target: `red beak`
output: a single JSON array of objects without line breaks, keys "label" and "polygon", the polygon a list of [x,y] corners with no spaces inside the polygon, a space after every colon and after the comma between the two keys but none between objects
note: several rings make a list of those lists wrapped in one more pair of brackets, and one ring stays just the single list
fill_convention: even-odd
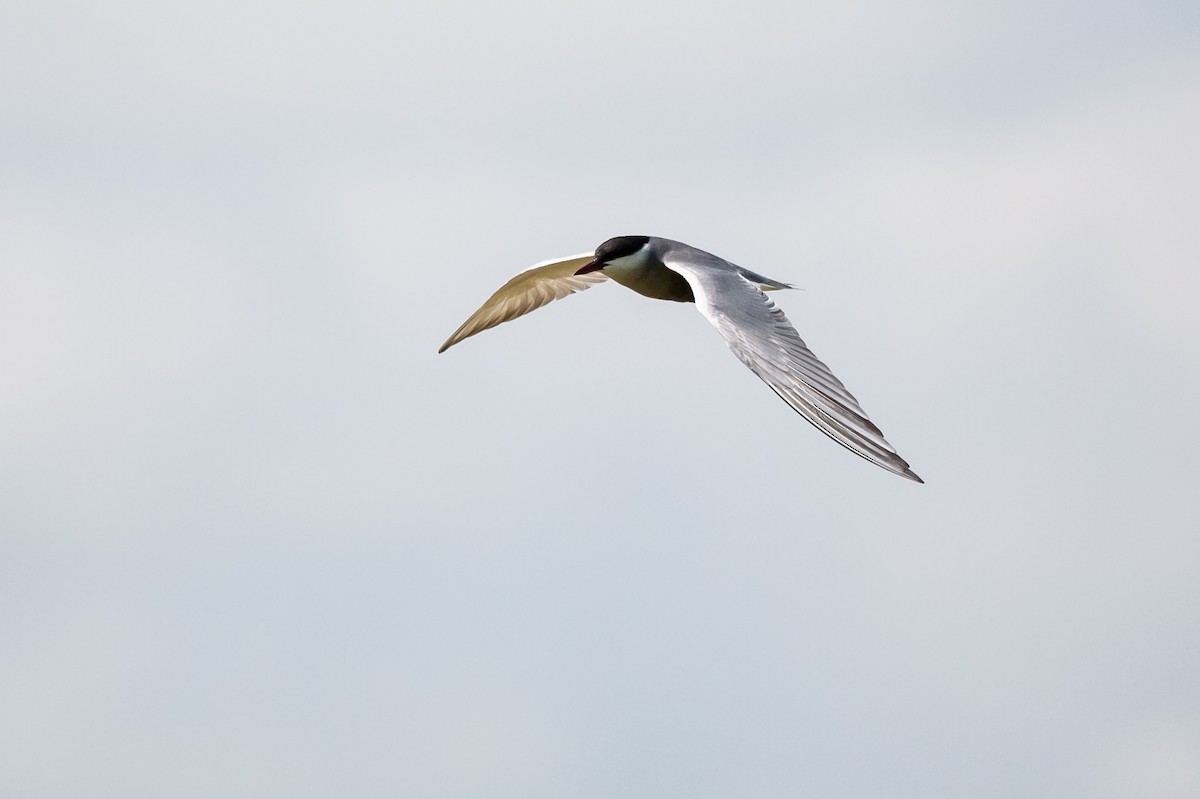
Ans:
[{"label": "red beak", "polygon": [[604,264],[596,260],[592,260],[583,266],[574,273],[577,275],[585,274],[587,273],[597,271],[603,268]]}]

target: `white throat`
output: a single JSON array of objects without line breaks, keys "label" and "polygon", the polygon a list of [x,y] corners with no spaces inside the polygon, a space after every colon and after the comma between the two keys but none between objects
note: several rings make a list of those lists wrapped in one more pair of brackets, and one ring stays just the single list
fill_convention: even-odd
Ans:
[{"label": "white throat", "polygon": [[623,282],[621,278],[630,279],[644,273],[650,265],[650,257],[645,247],[631,254],[608,262],[604,268],[604,272],[618,282]]}]

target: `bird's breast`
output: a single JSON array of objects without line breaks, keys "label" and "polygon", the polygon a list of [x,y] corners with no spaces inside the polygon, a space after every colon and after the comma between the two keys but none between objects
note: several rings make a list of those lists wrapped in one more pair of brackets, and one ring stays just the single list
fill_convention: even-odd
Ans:
[{"label": "bird's breast", "polygon": [[632,269],[606,268],[605,272],[609,277],[622,285],[650,298],[683,302],[694,302],[695,298],[690,286],[680,274],[664,266],[656,264],[641,264]]}]

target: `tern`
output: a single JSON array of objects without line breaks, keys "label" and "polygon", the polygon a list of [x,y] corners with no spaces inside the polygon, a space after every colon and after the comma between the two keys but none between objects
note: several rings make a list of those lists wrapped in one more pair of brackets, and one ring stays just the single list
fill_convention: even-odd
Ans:
[{"label": "tern", "polygon": [[910,480],[923,483],[889,443],[845,386],[809,349],[784,314],[764,292],[796,287],[764,276],[681,242],[650,236],[620,236],[604,241],[594,252],[542,262],[517,275],[501,287],[442,344],[438,353],[473,335],[530,312],[552,302],[610,279],[649,298],[693,303],[723,337],[734,354],[796,412],[830,438],[870,462]]}]

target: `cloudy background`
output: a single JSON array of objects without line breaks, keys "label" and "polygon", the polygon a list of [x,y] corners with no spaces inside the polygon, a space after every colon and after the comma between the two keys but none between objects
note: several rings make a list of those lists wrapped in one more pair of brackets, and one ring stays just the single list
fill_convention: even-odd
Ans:
[{"label": "cloudy background", "polygon": [[[1200,312],[1200,13],[1193,2],[795,3],[81,3],[9,0],[0,29],[0,789],[3,797],[1017,797],[1194,797],[1200,795]],[[439,343],[512,272],[625,232],[676,237],[806,289],[777,297],[805,338],[848,385],[928,485],[905,482],[850,455],[807,426],[739,364],[696,311],[606,285],[436,355]]]}]

